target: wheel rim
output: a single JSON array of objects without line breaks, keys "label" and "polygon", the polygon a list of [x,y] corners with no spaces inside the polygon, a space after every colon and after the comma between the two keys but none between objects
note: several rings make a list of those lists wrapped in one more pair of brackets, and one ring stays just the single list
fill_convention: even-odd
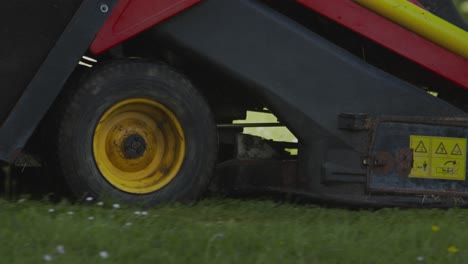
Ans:
[{"label": "wheel rim", "polygon": [[179,121],[173,113],[163,105],[155,101],[144,98],[134,98],[125,100],[112,106],[100,119],[95,130],[93,140],[93,153],[98,168],[105,179],[115,187],[126,192],[138,194],[150,193],[161,189],[174,179],[182,165],[185,154],[185,137]]}]

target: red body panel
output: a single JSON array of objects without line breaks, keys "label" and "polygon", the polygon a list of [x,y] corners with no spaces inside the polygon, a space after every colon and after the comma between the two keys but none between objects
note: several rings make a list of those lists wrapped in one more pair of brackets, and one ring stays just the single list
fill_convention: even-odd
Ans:
[{"label": "red body panel", "polygon": [[114,9],[106,22],[96,37],[90,48],[94,54],[98,54],[124,41],[149,28],[174,15],[188,8],[202,0],[120,0]]},{"label": "red body panel", "polygon": [[468,62],[461,57],[417,35],[394,23],[360,6],[349,0],[296,0],[296,1],[321,14],[371,40],[416,63],[450,80],[468,90]]}]

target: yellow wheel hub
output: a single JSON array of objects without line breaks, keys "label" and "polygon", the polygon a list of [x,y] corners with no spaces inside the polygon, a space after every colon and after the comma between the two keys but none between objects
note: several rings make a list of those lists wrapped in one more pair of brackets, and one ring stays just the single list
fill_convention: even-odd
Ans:
[{"label": "yellow wheel hub", "polygon": [[185,154],[185,140],[182,128],[178,120],[170,110],[161,104],[152,100],[143,98],[134,98],[125,100],[113,106],[105,112],[99,121],[94,133],[93,146],[94,157],[98,168],[105,179],[118,189],[131,193],[140,194],[151,193],[164,187],[176,176],[182,165]]}]

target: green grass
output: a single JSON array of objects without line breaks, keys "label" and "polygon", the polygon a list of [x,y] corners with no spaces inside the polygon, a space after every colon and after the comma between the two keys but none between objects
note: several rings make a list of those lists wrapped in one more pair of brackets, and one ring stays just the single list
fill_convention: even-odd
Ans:
[{"label": "green grass", "polygon": [[459,10],[459,11],[465,20],[468,21],[468,1],[466,0],[454,0],[452,1],[456,4],[455,5]]},{"label": "green grass", "polygon": [[[468,258],[468,231],[467,227],[468,211],[459,209],[441,210],[409,210],[387,209],[376,211],[357,211],[323,208],[312,206],[281,204],[269,201],[246,201],[209,199],[192,206],[182,205],[159,206],[148,211],[146,216],[138,216],[133,213],[141,209],[125,207],[114,209],[110,204],[101,207],[92,202],[87,205],[50,204],[31,201],[19,202],[0,201],[0,263],[45,263],[43,256],[50,253],[53,263],[417,263],[420,256],[424,258],[424,263],[465,263]],[[64,246],[65,254],[58,254],[55,248],[60,245]],[[99,255],[100,250],[108,252],[109,257],[103,260]],[[453,245],[460,251],[452,254],[447,250]],[[431,230],[433,224],[441,228],[437,233]],[[55,208],[51,214],[49,208]],[[94,219],[88,220],[91,215]]]},{"label": "green grass", "polygon": [[[270,140],[286,142],[298,142],[297,138],[285,127],[252,127],[250,128],[244,128],[243,133],[251,135],[259,136],[266,139]],[[272,114],[259,112],[247,111],[247,116],[245,120],[236,120],[232,123],[274,123],[278,122],[277,117]],[[285,149],[294,155],[297,155],[298,153],[297,149]]]},{"label": "green grass", "polygon": [[[255,128],[244,128],[244,133],[252,135],[260,136],[266,139],[271,139],[276,141],[293,142],[297,142],[297,140],[293,134],[285,127],[257,127]],[[247,111],[247,116],[246,120],[237,120],[233,123],[274,123],[278,121],[278,120],[273,114],[257,112]]]}]

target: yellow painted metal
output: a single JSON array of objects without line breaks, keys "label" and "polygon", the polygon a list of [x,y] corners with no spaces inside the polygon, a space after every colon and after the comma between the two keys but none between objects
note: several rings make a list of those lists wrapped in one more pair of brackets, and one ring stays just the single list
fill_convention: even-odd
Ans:
[{"label": "yellow painted metal", "polygon": [[452,52],[461,56],[466,59],[468,58],[468,33],[462,29],[415,5],[405,0],[354,0],[355,2],[376,13],[398,24],[423,37],[438,45],[443,47]]},{"label": "yellow painted metal", "polygon": [[[106,111],[99,121],[94,132],[93,145],[94,158],[98,168],[105,179],[118,189],[135,194],[147,194],[161,189],[174,179],[182,166],[185,154],[185,136],[180,123],[175,115],[165,106],[155,101],[144,98],[135,98],[125,100],[116,104]],[[126,155],[124,149],[124,142],[131,135],[139,135],[146,143],[146,149],[142,155],[136,158],[131,158]]]}]

